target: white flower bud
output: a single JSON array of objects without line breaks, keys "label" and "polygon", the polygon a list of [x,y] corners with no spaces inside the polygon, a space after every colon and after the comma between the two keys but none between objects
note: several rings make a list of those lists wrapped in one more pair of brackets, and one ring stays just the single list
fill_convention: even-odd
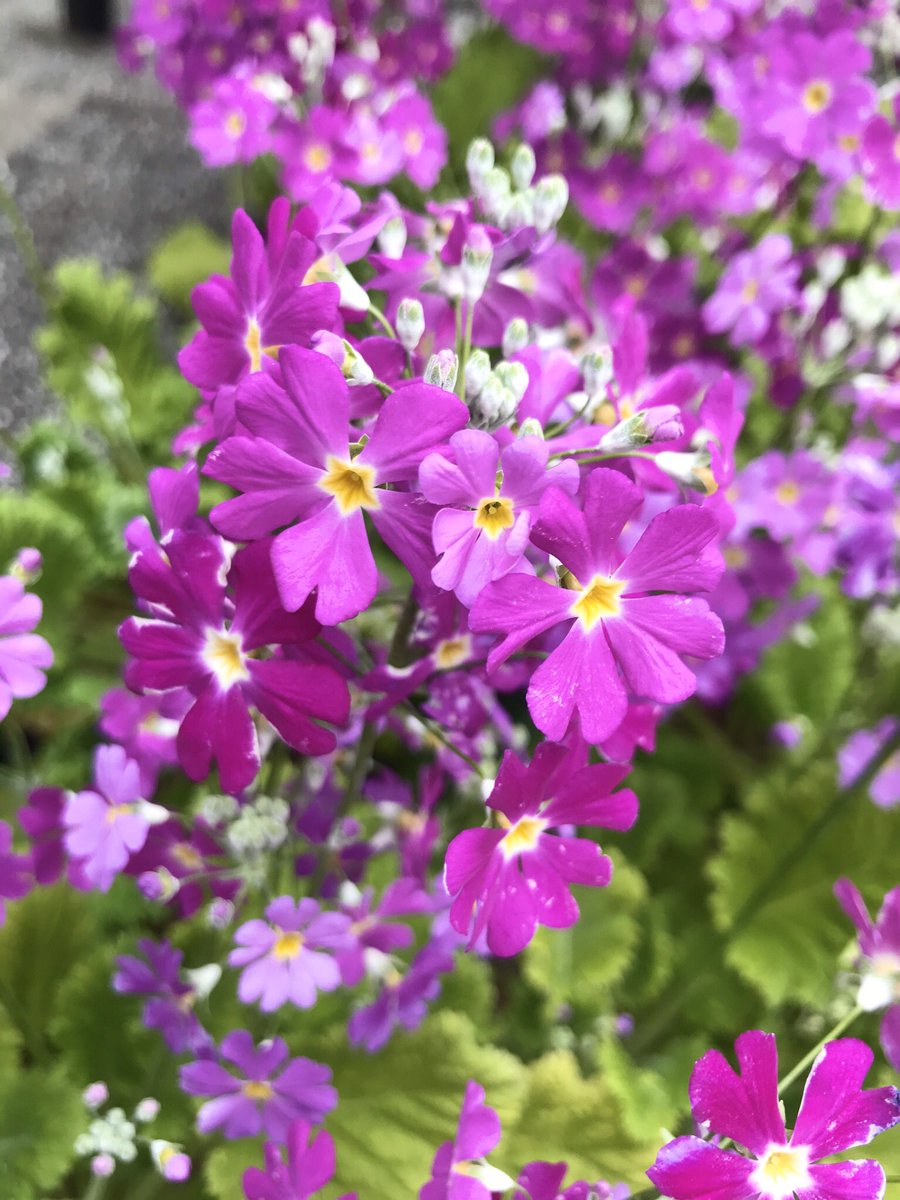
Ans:
[{"label": "white flower bud", "polygon": [[397,333],[402,346],[408,353],[412,353],[418,345],[425,330],[425,319],[423,307],[419,300],[407,298],[401,301],[398,308],[396,323]]},{"label": "white flower bud", "polygon": [[502,351],[505,358],[509,358],[514,354],[524,349],[528,343],[529,337],[528,323],[522,317],[516,317],[509,322],[504,332],[502,342]]},{"label": "white flower bud", "polygon": [[552,174],[541,179],[534,188],[534,225],[539,233],[545,233],[555,226],[562,216],[568,203],[569,193],[568,183],[562,175]]},{"label": "white flower bud", "polygon": [[394,259],[401,258],[405,249],[407,238],[407,228],[403,217],[398,215],[389,219],[378,233],[378,242],[380,250],[387,258]]},{"label": "white flower bud", "polygon": [[585,384],[585,390],[592,399],[599,399],[606,395],[607,387],[613,377],[613,356],[611,346],[603,345],[585,354],[580,365]]},{"label": "white flower bud", "polygon": [[522,143],[517,148],[513,156],[511,164],[511,173],[513,182],[516,188],[522,190],[529,188],[533,179],[536,167],[536,162],[534,150],[528,143]]},{"label": "white flower bud", "polygon": [[447,391],[453,391],[456,385],[458,370],[458,359],[456,353],[446,349],[430,356],[423,375],[425,382],[442,388]]},{"label": "white flower bud", "polygon": [[523,364],[518,362],[501,362],[495,370],[495,374],[504,386],[512,392],[515,397],[517,406],[523,397],[528,387],[530,380],[527,370]]},{"label": "white flower bud", "polygon": [[460,268],[463,287],[463,297],[471,305],[481,299],[488,281],[493,255],[493,248],[489,237],[485,230],[478,225],[470,230],[462,252],[462,259]]},{"label": "white flower bud", "polygon": [[134,1120],[143,1124],[154,1121],[159,1112],[161,1107],[159,1101],[152,1097],[147,1097],[139,1101],[134,1111]]},{"label": "white flower bud", "polygon": [[477,398],[491,373],[492,368],[490,358],[486,350],[477,347],[470,355],[465,368],[465,386],[466,396],[470,398]]},{"label": "white flower bud", "polygon": [[480,192],[479,186],[494,167],[495,159],[494,149],[490,141],[484,138],[477,138],[470,143],[466,156],[466,169],[468,177],[474,191]]},{"label": "white flower bud", "polygon": [[719,489],[710,468],[711,457],[707,449],[701,449],[693,452],[662,451],[655,455],[654,461],[656,465],[673,479],[684,486],[711,496]]},{"label": "white flower bud", "polygon": [[518,430],[518,436],[521,437],[535,436],[544,441],[544,430],[537,418],[531,417],[523,421]]}]

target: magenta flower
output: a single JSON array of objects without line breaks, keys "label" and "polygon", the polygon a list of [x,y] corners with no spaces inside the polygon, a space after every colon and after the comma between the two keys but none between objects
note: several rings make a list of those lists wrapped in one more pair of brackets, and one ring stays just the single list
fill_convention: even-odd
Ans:
[{"label": "magenta flower", "polygon": [[304,278],[319,254],[313,242],[294,229],[284,239],[275,228],[283,212],[275,205],[270,216],[268,249],[251,218],[241,209],[235,212],[232,223],[233,252],[229,277],[216,275],[193,289],[192,302],[202,328],[180,352],[177,360],[186,379],[199,388],[214,391],[226,384],[233,384],[246,375],[270,368],[282,344],[308,344],[313,333],[322,328],[331,329],[336,323],[340,289],[330,282],[304,284]]},{"label": "magenta flower", "polygon": [[244,1172],[242,1183],[247,1200],[307,1200],[330,1181],[335,1171],[335,1152],[333,1140],[326,1130],[321,1130],[310,1140],[311,1126],[308,1121],[297,1119],[290,1124],[286,1140],[287,1162],[283,1161],[279,1147],[270,1142],[264,1146],[265,1170],[251,1167]]},{"label": "magenta flower", "polygon": [[607,886],[611,880],[612,864],[594,840],[551,831],[576,824],[623,830],[629,829],[637,818],[637,798],[629,788],[610,794],[628,772],[628,767],[609,764],[587,766],[573,772],[568,748],[543,742],[527,767],[510,751],[506,752],[487,806],[499,815],[500,828],[467,829],[455,837],[447,849],[444,880],[452,901],[449,920],[458,933],[468,934],[470,948],[486,930],[488,947],[494,955],[516,955],[533,938],[537,924],[566,929],[577,921],[580,912],[569,885]]},{"label": "magenta flower", "polygon": [[62,816],[66,831],[64,839],[66,850],[73,858],[80,859],[84,875],[99,891],[108,891],[116,877],[127,865],[131,856],[142,848],[152,825],[161,823],[169,818],[169,811],[142,798],[139,767],[119,745],[97,747],[94,758],[94,788],[69,796]]},{"label": "magenta flower", "polygon": [[350,917],[340,913],[322,913],[315,899],[305,898],[295,902],[290,896],[281,896],[272,901],[265,910],[267,920],[253,919],[240,926],[234,935],[238,948],[229,953],[228,965],[244,967],[238,987],[239,998],[245,1003],[258,1001],[262,1011],[271,1012],[289,1001],[302,1009],[314,1006],[318,991],[333,991],[341,984],[341,971],[332,953],[347,946]]},{"label": "magenta flower", "polygon": [[289,1053],[287,1044],[279,1037],[254,1045],[251,1035],[246,1030],[236,1030],[225,1036],[220,1047],[220,1057],[239,1069],[240,1075],[233,1074],[220,1063],[204,1059],[181,1066],[180,1087],[190,1095],[212,1097],[198,1110],[197,1127],[202,1134],[219,1128],[226,1139],[255,1136],[264,1131],[273,1141],[285,1142],[292,1122],[299,1119],[316,1125],[335,1107],[338,1097],[330,1082],[330,1068],[302,1057],[294,1058],[284,1065]]},{"label": "magenta flower", "polygon": [[[218,537],[180,531],[167,540],[164,553],[140,553],[128,573],[134,591],[150,605],[152,617],[129,618],[120,628],[120,639],[132,658],[125,671],[127,685],[139,692],[187,688],[195,699],[181,722],[177,740],[178,759],[190,779],[203,780],[216,760],[223,789],[237,793],[255,778],[259,764],[259,750],[251,707],[265,716],[289,746],[305,754],[324,754],[334,749],[335,735],[317,722],[344,724],[349,713],[349,696],[343,679],[329,666],[303,658],[300,647],[315,636],[319,627],[308,610],[289,615],[281,609],[270,565],[268,541],[258,542],[236,553],[226,580],[225,548]],[[257,657],[265,647],[297,647],[293,657]]]},{"label": "magenta flower", "polygon": [[790,1140],[779,1105],[777,1053],[774,1035],[752,1030],[739,1036],[735,1043],[741,1073],[737,1075],[718,1051],[710,1050],[696,1064],[690,1082],[691,1111],[697,1123],[749,1150],[751,1158],[692,1136],[678,1137],[662,1148],[647,1175],[665,1196],[680,1200],[786,1200],[796,1193],[800,1200],[880,1200],[886,1183],[882,1166],[870,1159],[824,1164],[817,1160],[868,1142],[900,1121],[900,1092],[892,1086],[863,1091],[861,1086],[874,1056],[867,1045],[851,1037],[828,1043],[813,1063]]},{"label": "magenta flower", "polygon": [[861,981],[857,1001],[858,1005],[868,1012],[884,1010],[880,1031],[880,1042],[886,1058],[895,1070],[900,1070],[900,886],[885,894],[877,919],[873,922],[862,896],[849,879],[841,878],[834,884],[834,893],[845,912],[857,928],[859,935]]},{"label": "magenta flower", "polygon": [[429,455],[420,466],[419,483],[425,498],[441,508],[435,517],[432,532],[435,551],[442,556],[432,572],[433,583],[447,591],[454,591],[462,602],[470,607],[486,584],[517,569],[528,571],[530,567],[524,557],[535,512],[545,489],[553,483],[571,495],[578,489],[579,473],[576,462],[567,459],[548,470],[549,445],[538,437],[520,438],[502,450],[490,434],[476,430],[464,430],[451,437],[448,452]]},{"label": "magenta flower", "polygon": [[[878,113],[868,121],[862,132],[860,154],[867,191],[876,204],[887,210],[897,210],[900,206],[900,128]],[[895,99],[895,119],[900,113],[900,103]]]},{"label": "magenta flower", "polygon": [[736,255],[730,260],[718,283],[716,290],[703,306],[704,321],[710,331],[718,333],[730,331],[732,340],[737,344],[757,343],[768,329],[772,316],[781,312],[795,302],[798,297],[796,285],[800,270],[799,265],[792,257],[794,248],[786,234],[769,234],[751,249]]},{"label": "magenta flower", "polygon": [[377,590],[377,570],[363,519],[367,513],[379,534],[417,579],[427,579],[434,560],[430,537],[433,510],[419,495],[381,486],[411,483],[424,456],[467,423],[468,411],[455,396],[427,383],[409,383],[386,398],[362,451],[355,455],[349,445],[359,434],[349,426],[350,390],[339,369],[322,354],[291,346],[281,354],[282,386],[263,374],[244,383],[237,401],[239,420],[252,436],[231,437],[211,452],[204,471],[245,493],[216,507],[211,517],[224,536],[248,540],[287,525],[272,545],[272,561],[283,605],[295,612],[317,587],[316,618],[329,626],[354,616],[367,607]]},{"label": "magenta flower", "polygon": [[619,550],[619,533],[641,503],[642,491],[620,472],[598,467],[587,479],[583,512],[557,488],[548,489],[541,502],[539,519],[532,532],[532,542],[561,561],[565,569],[561,587],[517,572],[486,586],[472,609],[470,623],[474,631],[500,630],[506,635],[487,658],[491,672],[528,641],[567,622],[569,631],[532,675],[527,694],[529,710],[537,727],[551,739],[562,740],[577,710],[584,739],[596,745],[611,734],[626,716],[629,689],[636,697],[672,704],[692,694],[696,682],[693,672],[680,660],[681,653],[708,660],[723,649],[723,625],[703,600],[677,593],[711,590],[725,567],[716,545],[719,527],[712,513],[693,505],[679,505],[655,516],[628,555]]},{"label": "magenta flower", "polygon": [[381,991],[373,1002],[357,1010],[348,1022],[348,1038],[352,1046],[362,1046],[372,1054],[387,1044],[397,1026],[409,1031],[418,1027],[426,1017],[429,1005],[441,992],[440,976],[454,970],[454,951],[445,936],[429,942],[415,957],[404,975],[389,966],[384,975]]},{"label": "magenta flower", "polygon": [[6,717],[14,699],[31,697],[39,693],[46,684],[45,670],[53,665],[53,651],[44,638],[32,632],[42,617],[42,603],[39,597],[26,593],[23,582],[17,576],[0,576],[0,722]]},{"label": "magenta flower", "polygon": [[244,74],[231,74],[218,79],[213,85],[208,97],[193,105],[189,112],[191,141],[207,166],[214,167],[240,163],[249,163],[271,148],[270,128],[278,114],[278,107]]},{"label": "magenta flower", "polygon": [[484,1103],[484,1090],[473,1080],[467,1084],[455,1139],[444,1142],[437,1151],[433,1161],[430,1180],[420,1189],[419,1200],[491,1200],[492,1192],[505,1190],[512,1182],[500,1172],[484,1163],[484,1157],[497,1146],[501,1136],[501,1124],[496,1112]]},{"label": "magenta flower", "polygon": [[4,901],[20,899],[30,891],[34,881],[32,874],[32,863],[30,857],[16,854],[12,851],[12,830],[5,821],[0,821],[0,926],[4,923],[6,914]]}]

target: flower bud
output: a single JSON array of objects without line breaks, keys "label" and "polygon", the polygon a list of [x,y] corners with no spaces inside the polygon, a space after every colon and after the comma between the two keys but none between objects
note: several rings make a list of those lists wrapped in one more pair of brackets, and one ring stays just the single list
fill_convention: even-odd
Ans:
[{"label": "flower bud", "polygon": [[142,872],[137,878],[137,886],[144,898],[152,902],[166,903],[176,895],[180,888],[180,882],[167,868],[161,867],[155,870]]},{"label": "flower bud", "polygon": [[512,318],[507,326],[503,335],[502,344],[502,351],[505,358],[509,358],[523,349],[528,344],[529,336],[528,324],[522,317]]},{"label": "flower bud", "polygon": [[423,307],[420,301],[415,299],[404,299],[399,304],[396,321],[397,333],[402,346],[408,353],[412,353],[418,345],[425,330],[425,320]]},{"label": "flower bud", "polygon": [[569,193],[568,183],[562,175],[552,174],[541,179],[534,188],[534,226],[539,233],[545,233],[555,226],[563,214],[568,203]]},{"label": "flower bud", "polygon": [[101,1153],[92,1158],[90,1165],[92,1173],[98,1177],[105,1178],[111,1176],[115,1169],[115,1161],[112,1155],[108,1153]]},{"label": "flower bud", "polygon": [[518,437],[536,436],[544,441],[544,430],[537,418],[531,417],[523,421],[518,430]]},{"label": "flower bud", "polygon": [[535,152],[528,143],[522,143],[517,148],[513,156],[511,164],[511,172],[513,183],[517,189],[524,190],[530,187],[533,179],[536,167]]},{"label": "flower bud", "polygon": [[82,1099],[85,1105],[91,1110],[95,1110],[105,1103],[109,1095],[107,1086],[102,1080],[91,1084],[86,1087],[82,1093]]},{"label": "flower bud", "polygon": [[161,1107],[159,1101],[152,1097],[147,1097],[139,1101],[134,1111],[134,1120],[140,1123],[148,1123],[154,1120],[159,1113]]},{"label": "flower bud", "polygon": [[523,364],[518,362],[504,362],[498,364],[495,374],[502,384],[514,394],[517,406],[523,397],[528,387],[530,380],[527,370]]},{"label": "flower bud", "polygon": [[157,1171],[168,1181],[173,1182],[183,1182],[189,1178],[191,1171],[191,1160],[176,1144],[160,1139],[155,1139],[150,1142],[150,1153]]},{"label": "flower bud", "polygon": [[465,389],[467,397],[473,398],[478,396],[491,373],[492,369],[490,358],[486,350],[477,347],[470,355],[465,368]]},{"label": "flower bud", "polygon": [[601,437],[598,448],[605,453],[615,453],[625,451],[657,442],[673,440],[683,434],[683,423],[680,411],[675,405],[663,405],[642,410],[623,420]]},{"label": "flower bud", "polygon": [[494,149],[490,141],[484,138],[476,138],[469,145],[466,156],[466,169],[468,177],[474,191],[480,192],[479,186],[494,167],[495,159]]},{"label": "flower bud", "polygon": [[363,386],[373,383],[374,373],[369,365],[356,349],[345,339],[325,330],[320,330],[314,334],[311,340],[314,349],[329,358],[341,371],[349,386]]},{"label": "flower bud", "polygon": [[598,399],[605,395],[607,387],[613,377],[613,354],[610,346],[606,345],[597,348],[584,355],[581,364],[581,369],[586,391],[593,399]]},{"label": "flower bud", "polygon": [[184,975],[198,999],[203,1000],[207,999],[221,979],[222,969],[218,963],[210,963],[201,967],[184,970]]},{"label": "flower bud", "polygon": [[493,246],[487,233],[481,226],[474,226],[469,232],[462,252],[461,273],[464,299],[471,305],[481,299],[488,281],[493,255]]},{"label": "flower bud", "polygon": [[518,402],[516,395],[503,383],[496,373],[492,373],[486,381],[479,395],[472,406],[473,421],[476,426],[488,430],[492,430],[504,424],[514,415]]},{"label": "flower bud", "polygon": [[661,451],[654,458],[655,464],[672,479],[686,487],[708,495],[714,494],[719,488],[710,468],[711,458],[708,450],[701,449],[692,452]]},{"label": "flower bud", "polygon": [[393,259],[401,258],[405,249],[407,238],[407,227],[402,216],[396,215],[387,221],[378,234],[378,240],[379,248],[386,258]]},{"label": "flower bud", "polygon": [[222,897],[217,897],[210,902],[206,914],[206,919],[209,926],[216,929],[225,929],[230,925],[234,915],[234,903]]},{"label": "flower bud", "polygon": [[508,173],[501,168],[495,167],[489,172],[482,182],[478,194],[487,213],[495,217],[501,216],[506,210],[510,202],[511,194],[511,182]]},{"label": "flower bud", "polygon": [[39,578],[42,568],[42,555],[38,549],[31,547],[26,547],[19,550],[9,568],[9,573],[19,579],[23,584],[28,585],[33,583]]},{"label": "flower bud", "polygon": [[535,225],[534,204],[534,192],[532,188],[527,191],[515,193],[511,198],[502,216],[502,223],[504,228],[514,230],[531,227]]},{"label": "flower bud", "polygon": [[453,391],[456,385],[458,369],[458,358],[454,351],[446,349],[431,355],[425,368],[424,377],[425,382],[442,388],[447,391]]}]

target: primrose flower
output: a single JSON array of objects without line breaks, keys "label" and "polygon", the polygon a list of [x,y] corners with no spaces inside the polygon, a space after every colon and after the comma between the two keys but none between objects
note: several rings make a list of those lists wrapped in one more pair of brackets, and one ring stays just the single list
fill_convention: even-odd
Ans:
[{"label": "primrose flower", "polygon": [[860,968],[862,975],[857,1004],[867,1012],[884,1010],[880,1031],[880,1041],[886,1058],[895,1070],[900,1070],[900,886],[885,894],[877,919],[873,922],[862,896],[849,879],[841,878],[834,884],[834,893],[845,912],[857,928],[859,936]]},{"label": "primrose flower", "polygon": [[484,1089],[471,1080],[466,1087],[455,1138],[444,1142],[437,1151],[433,1161],[430,1180],[420,1189],[419,1200],[491,1200],[492,1192],[503,1192],[514,1184],[504,1173],[484,1162],[485,1156],[497,1146],[501,1135],[501,1124],[496,1112],[484,1103]]},{"label": "primrose flower", "polygon": [[312,1139],[310,1122],[299,1119],[292,1122],[288,1130],[286,1141],[287,1161],[283,1161],[279,1146],[269,1142],[264,1146],[265,1170],[251,1167],[244,1172],[242,1183],[247,1200],[307,1200],[330,1181],[335,1171],[335,1150],[333,1140],[326,1130],[320,1130]]},{"label": "primrose flower", "polygon": [[340,913],[322,913],[316,900],[304,898],[296,902],[288,896],[280,896],[265,909],[266,921],[255,919],[242,924],[234,934],[238,947],[229,954],[228,965],[244,967],[238,988],[238,996],[245,1004],[258,1000],[262,1012],[273,1011],[289,1001],[301,1008],[310,1008],[315,1003],[318,991],[332,991],[340,985],[341,975],[338,963],[329,951],[339,950],[348,944],[349,917]]},{"label": "primrose flower", "polygon": [[312,241],[294,228],[284,236],[279,224],[283,222],[283,203],[271,206],[268,247],[250,217],[241,208],[235,212],[232,223],[233,252],[229,277],[216,275],[193,289],[192,304],[202,327],[179,354],[178,361],[185,378],[199,388],[214,391],[249,374],[271,368],[282,344],[308,344],[313,333],[336,324],[340,289],[332,282],[303,283],[319,253]]},{"label": "primrose flower", "polygon": [[[269,559],[269,542],[259,541],[236,553],[229,571],[223,543],[218,537],[189,532],[175,532],[165,543],[165,553],[138,553],[128,574],[133,590],[151,606],[152,617],[130,617],[120,628],[120,639],[132,658],[125,671],[126,682],[135,691],[165,692],[173,688],[187,688],[195,700],[181,721],[177,739],[178,759],[189,778],[203,780],[216,759],[223,790],[237,793],[255,778],[259,764],[259,749],[251,707],[263,714],[292,748],[313,755],[329,752],[335,746],[335,735],[321,726],[320,720],[340,725],[348,718],[349,698],[345,682],[330,666],[304,659],[301,646],[314,638],[319,629],[309,610],[287,615],[280,606]],[[257,652],[267,647],[291,646],[294,657],[260,657]]]},{"label": "primrose flower", "polygon": [[751,1200],[788,1200],[795,1194],[803,1200],[826,1196],[831,1200],[881,1200],[886,1182],[882,1166],[871,1159],[822,1164],[818,1160],[867,1143],[900,1121],[900,1092],[892,1086],[864,1091],[861,1086],[874,1057],[872,1051],[861,1041],[850,1038],[828,1042],[813,1064],[790,1139],[779,1104],[777,1051],[774,1035],[752,1030],[739,1036],[735,1044],[741,1074],[736,1074],[719,1052],[711,1049],[696,1064],[690,1082],[691,1107],[695,1122],[747,1149],[752,1158],[693,1136],[678,1137],[662,1148],[647,1175],[662,1194],[675,1200],[722,1200],[723,1196]]},{"label": "primrose flower", "polygon": [[442,557],[432,571],[432,580],[438,587],[455,592],[461,601],[470,607],[486,584],[517,569],[529,570],[524,556],[534,516],[542,494],[552,483],[571,495],[578,489],[579,471],[576,463],[570,459],[548,469],[549,446],[540,438],[531,436],[518,439],[502,450],[490,434],[476,430],[464,430],[451,437],[447,452],[428,455],[420,467],[419,482],[425,498],[442,508],[435,516],[432,533],[435,550]]},{"label": "primrose flower", "polygon": [[68,796],[63,814],[66,831],[64,841],[67,852],[80,861],[84,876],[99,890],[108,891],[116,877],[127,865],[131,856],[142,849],[152,826],[170,819],[168,810],[145,800],[141,794],[140,768],[119,745],[97,747],[94,758],[94,788]]},{"label": "primrose flower", "polygon": [[190,1095],[212,1097],[199,1110],[196,1127],[202,1134],[218,1128],[227,1139],[255,1136],[263,1132],[275,1142],[285,1142],[292,1121],[300,1119],[317,1125],[337,1104],[337,1093],[330,1084],[331,1070],[304,1057],[293,1058],[284,1065],[289,1053],[287,1044],[278,1037],[255,1045],[251,1036],[246,1030],[236,1030],[225,1036],[219,1048],[220,1057],[235,1066],[242,1073],[236,1076],[220,1063],[206,1059],[181,1066],[180,1087]]},{"label": "primrose flower", "polygon": [[53,651],[44,638],[32,632],[42,617],[42,603],[39,597],[26,593],[23,581],[16,575],[0,576],[0,722],[6,717],[14,699],[31,697],[39,693],[46,684],[45,670],[53,665]]},{"label": "primrose flower", "polygon": [[182,971],[183,953],[166,941],[157,942],[144,938],[137,944],[142,958],[125,954],[118,958],[112,984],[114,991],[123,994],[135,994],[147,996],[142,1018],[145,1025],[160,1032],[173,1054],[189,1053],[204,1057],[212,1048],[212,1040],[200,1023],[194,1011],[195,1002],[210,991],[222,972],[217,966],[211,971],[194,973],[193,981],[189,983],[190,974]]},{"label": "primrose flower", "polygon": [[538,924],[561,929],[575,924],[580,912],[569,885],[606,886],[611,880],[612,864],[594,841],[570,835],[569,826],[586,825],[625,830],[634,825],[639,805],[632,790],[611,791],[627,775],[629,767],[609,764],[592,765],[573,771],[570,752],[564,745],[541,743],[527,767],[511,750],[506,752],[487,805],[498,816],[498,827],[465,830],[454,838],[447,850],[444,882],[453,901],[449,920],[458,933],[468,934],[470,948],[486,930],[488,947],[494,955],[516,955],[532,938]]},{"label": "primrose flower", "polygon": [[708,330],[717,333],[730,331],[731,339],[737,344],[755,343],[761,339],[769,327],[772,317],[790,306],[799,297],[796,285],[800,270],[799,264],[792,258],[794,248],[786,234],[769,234],[751,249],[734,256],[727,265],[713,294],[703,306],[703,316]]},{"label": "primrose flower", "polygon": [[692,695],[696,682],[693,672],[681,662],[681,653],[706,660],[722,652],[723,625],[702,599],[677,593],[712,589],[725,567],[716,546],[719,528],[713,514],[695,505],[680,505],[655,515],[629,554],[618,549],[619,533],[641,503],[642,491],[621,473],[598,467],[587,479],[583,512],[556,487],[545,492],[531,537],[534,544],[559,559],[565,569],[560,586],[516,572],[486,586],[471,610],[470,627],[477,632],[500,630],[506,635],[487,657],[489,673],[532,639],[566,622],[569,631],[532,675],[527,694],[529,711],[537,727],[551,739],[562,740],[577,710],[584,738],[595,745],[609,736],[627,715],[628,687],[638,697],[670,704]]},{"label": "primrose flower", "polygon": [[235,74],[215,81],[208,97],[195,104],[190,111],[190,138],[206,165],[212,167],[251,162],[270,148],[269,130],[278,113],[277,106],[248,78]]},{"label": "primrose flower", "polygon": [[272,561],[283,605],[295,612],[316,588],[316,619],[331,626],[358,614],[368,606],[377,589],[377,570],[363,519],[367,514],[380,535],[416,578],[427,580],[434,559],[430,535],[433,510],[420,496],[395,487],[414,480],[423,457],[466,423],[469,412],[455,396],[426,383],[408,383],[386,398],[359,454],[351,446],[349,389],[339,369],[321,353],[291,346],[280,354],[282,386],[268,376],[258,375],[243,385],[236,400],[239,420],[252,436],[232,436],[211,452],[204,471],[245,493],[214,508],[211,520],[226,537],[250,539],[287,525],[272,544]]}]

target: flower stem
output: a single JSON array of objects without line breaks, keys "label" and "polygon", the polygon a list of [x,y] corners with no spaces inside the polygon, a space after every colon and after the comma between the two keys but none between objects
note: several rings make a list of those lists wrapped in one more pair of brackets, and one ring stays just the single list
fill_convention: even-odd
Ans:
[{"label": "flower stem", "polygon": [[93,1175],[84,1196],[84,1200],[101,1200],[106,1191],[108,1180],[107,1176]]},{"label": "flower stem", "polygon": [[375,319],[385,330],[392,339],[398,340],[396,332],[388,319],[381,309],[376,306],[370,299],[369,302],[369,312]]},{"label": "flower stem", "polygon": [[465,325],[459,355],[456,392],[460,399],[465,399],[465,372],[471,348],[474,311],[474,304],[470,303],[466,307]]},{"label": "flower stem", "polygon": [[857,1006],[838,1022],[779,1082],[778,1087],[778,1093],[780,1097],[806,1070],[815,1059],[826,1044],[835,1039],[849,1027],[862,1013],[863,1009]]}]

